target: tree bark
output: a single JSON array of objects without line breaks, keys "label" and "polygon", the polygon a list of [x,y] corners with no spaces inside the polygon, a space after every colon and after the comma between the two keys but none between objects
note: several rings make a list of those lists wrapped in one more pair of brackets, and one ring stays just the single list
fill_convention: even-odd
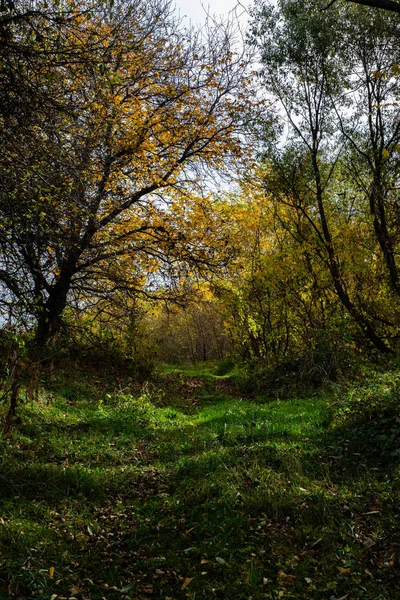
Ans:
[{"label": "tree bark", "polygon": [[348,0],[348,1],[370,7],[386,10],[393,12],[400,13],[400,2],[393,0]]},{"label": "tree bark", "polygon": [[52,288],[46,301],[42,306],[37,321],[37,327],[34,341],[36,348],[44,347],[48,342],[58,331],[60,323],[60,317],[67,304],[67,297],[71,286],[72,274],[71,269],[69,273],[61,274],[57,282]]}]

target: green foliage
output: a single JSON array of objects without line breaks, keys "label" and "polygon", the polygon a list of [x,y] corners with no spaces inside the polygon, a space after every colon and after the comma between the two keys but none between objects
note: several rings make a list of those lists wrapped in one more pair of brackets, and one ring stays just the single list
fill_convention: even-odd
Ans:
[{"label": "green foliage", "polygon": [[[396,17],[379,11],[358,11],[348,2],[332,4],[326,11],[322,2],[304,0],[281,0],[275,4],[259,1],[253,10],[251,38],[258,48],[262,65],[260,76],[266,92],[274,97],[281,110],[277,119],[286,138],[265,139],[265,149],[262,190],[270,196],[270,205],[276,217],[274,225],[265,236],[281,259],[279,266],[269,257],[262,263],[254,250],[252,264],[253,288],[265,317],[253,343],[255,355],[264,336],[270,354],[278,340],[286,339],[284,346],[290,358],[304,352],[293,352],[293,336],[306,337],[313,342],[314,333],[329,331],[332,322],[346,324],[346,337],[353,336],[356,327],[364,349],[371,346],[388,355],[397,347],[399,322],[398,299],[400,295],[398,255],[399,236],[396,215],[395,182],[398,172],[398,115],[399,79],[392,68],[400,55]],[[269,307],[260,288],[259,280],[270,288]],[[280,292],[276,280],[279,267],[281,284]],[[261,278],[257,272],[261,264]]]},{"label": "green foliage", "polygon": [[195,377],[214,377],[219,367],[220,361],[201,361],[194,364],[171,364],[173,365],[165,364],[158,367],[159,372],[167,374],[176,374],[183,380],[184,376]]},{"label": "green foliage", "polygon": [[309,340],[301,340],[297,348],[293,347],[286,356],[279,356],[277,361],[268,360],[268,356],[264,358],[252,358],[246,361],[238,361],[238,365],[231,371],[231,377],[244,393],[259,394],[264,394],[274,397],[289,398],[294,395],[303,396],[325,388],[329,389],[333,383],[359,373],[363,363],[363,359],[355,342],[349,337],[340,337],[341,323],[339,322],[336,327],[334,322],[328,330],[314,332],[314,338]]}]

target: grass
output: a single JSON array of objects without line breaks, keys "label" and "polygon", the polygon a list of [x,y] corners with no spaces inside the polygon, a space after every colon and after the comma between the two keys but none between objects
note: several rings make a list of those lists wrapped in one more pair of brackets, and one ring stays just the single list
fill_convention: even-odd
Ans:
[{"label": "grass", "polygon": [[189,363],[185,364],[175,365],[164,364],[159,367],[159,372],[165,374],[180,374],[184,376],[195,377],[214,377],[218,376],[218,368],[220,363],[217,361],[206,361],[198,363]]},{"label": "grass", "polygon": [[399,467],[395,456],[379,456],[364,443],[361,454],[358,441],[344,422],[334,429],[327,406],[334,400],[326,396],[280,401],[241,398],[226,379],[217,377],[215,364],[200,368],[164,368],[156,383],[137,390],[114,390],[103,382],[63,374],[44,385],[39,402],[22,406],[21,423],[1,445],[0,498],[1,511],[0,598],[59,600],[67,597],[82,600],[207,599],[355,599],[380,600],[398,598]]}]

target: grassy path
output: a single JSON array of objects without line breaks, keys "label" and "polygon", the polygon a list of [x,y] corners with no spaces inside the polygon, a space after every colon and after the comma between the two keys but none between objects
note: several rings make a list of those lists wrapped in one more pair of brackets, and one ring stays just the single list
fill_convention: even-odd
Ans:
[{"label": "grassy path", "polygon": [[37,406],[24,406],[23,423],[1,447],[0,500],[0,598],[59,600],[66,597],[82,600],[204,599],[255,600],[269,598],[394,600],[398,597],[399,471],[394,464],[381,464],[378,457],[362,453],[349,435],[330,429],[325,397],[286,401],[267,401],[241,398],[223,379],[166,373],[157,386],[148,386],[141,394],[105,393],[100,383],[94,390],[85,382],[70,384],[63,378],[45,389]]}]

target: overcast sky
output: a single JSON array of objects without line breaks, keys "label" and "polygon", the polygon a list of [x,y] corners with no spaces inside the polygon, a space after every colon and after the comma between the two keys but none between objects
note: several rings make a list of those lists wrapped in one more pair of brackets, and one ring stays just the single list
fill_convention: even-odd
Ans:
[{"label": "overcast sky", "polygon": [[207,12],[214,16],[221,17],[227,17],[232,10],[236,7],[236,13],[240,19],[241,23],[244,25],[246,21],[246,12],[244,7],[249,6],[251,0],[240,0],[241,7],[236,0],[175,0],[176,6],[182,16],[186,16],[192,23],[193,25],[203,23]]}]

